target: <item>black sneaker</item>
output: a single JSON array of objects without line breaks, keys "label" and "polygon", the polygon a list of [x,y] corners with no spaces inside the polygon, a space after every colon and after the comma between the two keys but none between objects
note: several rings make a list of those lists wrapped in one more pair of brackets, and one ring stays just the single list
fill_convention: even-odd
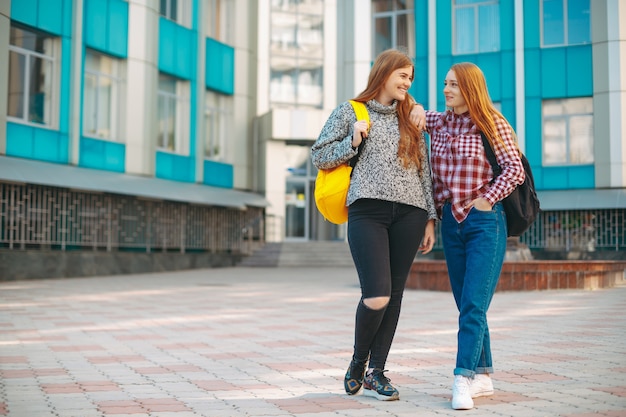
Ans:
[{"label": "black sneaker", "polygon": [[366,365],[366,361],[361,362],[354,359],[353,358],[344,377],[344,387],[347,394],[352,395],[357,394],[363,385],[365,369]]},{"label": "black sneaker", "polygon": [[371,396],[383,401],[399,400],[399,392],[390,384],[390,380],[386,377],[384,375],[385,370],[375,369],[369,374],[365,376],[364,383],[364,388],[363,395]]}]

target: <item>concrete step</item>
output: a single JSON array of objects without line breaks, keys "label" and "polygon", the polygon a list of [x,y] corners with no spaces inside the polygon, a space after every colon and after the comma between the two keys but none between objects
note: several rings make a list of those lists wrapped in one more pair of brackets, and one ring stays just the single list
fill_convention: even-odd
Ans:
[{"label": "concrete step", "polygon": [[312,241],[308,242],[294,242],[268,243],[261,249],[244,259],[239,265],[253,267],[322,267],[326,266],[333,267],[353,267],[353,264],[348,244],[343,241]]}]

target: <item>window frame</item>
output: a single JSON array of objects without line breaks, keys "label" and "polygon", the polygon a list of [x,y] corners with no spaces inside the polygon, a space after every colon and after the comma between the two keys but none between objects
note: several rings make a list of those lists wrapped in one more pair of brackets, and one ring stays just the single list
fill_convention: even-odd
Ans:
[{"label": "window frame", "polygon": [[[398,48],[405,49],[409,56],[416,56],[415,21],[414,17],[415,9],[415,2],[411,0],[406,1],[411,4],[411,8],[400,9],[397,5],[398,2],[391,2],[392,6],[392,10],[380,11],[375,11],[374,5],[372,5],[372,29],[371,34],[372,56],[375,57],[384,50],[390,48]],[[391,23],[391,45],[378,50],[376,39],[376,29],[377,19],[390,19]],[[398,45],[398,17],[407,15],[407,45]]]},{"label": "window frame", "polygon": [[[578,166],[591,165],[595,163],[595,155],[593,151],[595,141],[593,125],[594,120],[593,101],[593,97],[572,97],[568,98],[546,99],[542,100],[541,120],[542,124],[542,165],[547,167],[566,166]],[[571,125],[571,120],[577,117],[591,117],[590,136],[591,160],[582,162],[572,162],[571,153],[572,146]],[[547,162],[547,156],[546,146],[550,144],[546,132],[546,121],[564,121],[565,129],[565,135],[563,139],[565,144],[564,161]],[[570,100],[579,100],[586,99],[590,100],[590,104],[591,112],[579,112],[545,116],[545,105],[549,102],[564,102]]]},{"label": "window frame", "polygon": [[[182,26],[189,28],[192,28],[192,5],[191,0],[160,0],[158,9],[159,15]],[[177,6],[176,15],[175,19],[172,15],[172,2],[176,1]],[[162,10],[162,5],[165,1],[165,10]]]},{"label": "window frame", "polygon": [[555,48],[579,45],[584,45],[591,44],[591,2],[589,5],[589,38],[587,41],[578,43],[569,43],[569,30],[570,22],[568,14],[568,2],[571,0],[560,0],[562,3],[563,29],[563,42],[558,44],[545,44],[545,30],[544,7],[545,0],[540,0],[539,8],[540,40],[541,48],[547,49],[548,48]]},{"label": "window frame", "polygon": [[[10,78],[11,54],[12,52],[24,58],[24,72],[21,74],[23,78],[21,86],[22,100],[22,117],[17,117],[9,114],[9,103],[11,92],[9,87],[7,94],[7,121],[23,124],[40,128],[54,129],[55,130],[59,128],[60,105],[60,60],[61,46],[59,37],[40,30],[11,22],[10,26],[37,36],[45,36],[50,42],[50,55],[11,44],[9,39],[8,50],[8,55],[7,59],[9,68],[7,72],[7,81],[9,86],[16,82]],[[49,107],[48,115],[49,121],[38,122],[30,120],[31,96],[30,97],[31,77],[30,70],[33,58],[41,59],[48,63],[50,68],[49,87],[49,96],[46,101]]]},{"label": "window frame", "polygon": [[[174,154],[185,155],[189,154],[190,132],[190,82],[186,80],[182,80],[163,73],[159,73],[157,87],[157,134],[156,149],[160,151]],[[175,92],[165,91],[161,89],[160,80],[165,79],[174,82]],[[173,137],[173,147],[169,148],[169,120],[174,120]],[[166,116],[163,120],[161,117],[161,104],[163,101],[165,110],[170,110],[172,102],[175,105],[173,111],[166,111]],[[161,127],[164,122],[165,128]]]},{"label": "window frame", "polygon": [[[502,50],[501,39],[501,24],[499,16],[501,3],[500,0],[479,0],[479,3],[463,4],[461,5],[457,4],[457,0],[452,0],[452,11],[451,15],[452,21],[452,55],[457,56],[464,55],[500,52]],[[498,17],[497,37],[498,41],[497,48],[493,50],[483,51],[480,48],[481,33],[482,34],[480,22],[480,8],[490,4],[497,5]],[[456,39],[457,39],[459,24],[457,21],[457,11],[460,9],[474,9],[474,27],[480,30],[473,30],[474,42],[474,49],[470,51],[459,51]]]},{"label": "window frame", "polygon": [[[221,162],[226,162],[229,157],[229,151],[227,135],[232,126],[232,120],[233,116],[232,107],[232,98],[207,89],[205,93],[204,119],[203,121],[204,125],[203,156],[205,160],[209,160]],[[219,152],[216,154],[211,151],[217,145]]]},{"label": "window frame", "polygon": [[[110,75],[105,73],[89,69],[87,67],[86,58],[83,76],[82,133],[84,137],[120,142],[124,142],[123,131],[123,127],[125,123],[125,82],[123,76],[125,73],[125,61],[108,55],[92,49],[86,49],[85,56],[91,54],[111,60],[114,74]],[[94,113],[96,133],[86,132],[86,123],[87,117],[85,108],[87,98],[86,77],[88,75],[95,76],[97,82],[102,78],[108,79],[111,83],[113,92],[110,103],[109,116],[109,135],[98,134],[99,116],[99,98],[100,88],[96,88],[96,92],[94,98]],[[95,84],[99,86],[99,82]]]}]

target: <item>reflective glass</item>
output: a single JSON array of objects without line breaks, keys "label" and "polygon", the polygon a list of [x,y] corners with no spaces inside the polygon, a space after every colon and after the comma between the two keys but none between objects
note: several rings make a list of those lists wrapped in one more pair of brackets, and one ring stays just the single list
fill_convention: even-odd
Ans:
[{"label": "reflective glass", "polygon": [[26,56],[9,50],[9,72],[8,95],[8,116],[19,118],[24,118],[24,107],[25,93],[24,89],[25,85],[24,80],[24,75],[26,71]]},{"label": "reflective glass", "polygon": [[563,4],[563,0],[543,0],[543,44],[547,46],[554,45],[560,45],[564,44],[564,27]]},{"label": "reflective glass", "polygon": [[591,40],[590,28],[591,30],[590,17],[590,0],[568,0],[568,44],[576,44],[589,43]]}]

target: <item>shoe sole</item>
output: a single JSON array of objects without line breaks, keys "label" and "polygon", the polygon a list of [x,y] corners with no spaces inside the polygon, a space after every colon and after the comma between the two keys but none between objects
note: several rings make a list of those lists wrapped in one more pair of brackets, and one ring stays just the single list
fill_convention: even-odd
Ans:
[{"label": "shoe sole", "polygon": [[382,401],[390,401],[399,400],[399,394],[397,393],[391,396],[388,396],[382,395],[375,391],[375,390],[363,388],[363,395],[372,397]]}]

